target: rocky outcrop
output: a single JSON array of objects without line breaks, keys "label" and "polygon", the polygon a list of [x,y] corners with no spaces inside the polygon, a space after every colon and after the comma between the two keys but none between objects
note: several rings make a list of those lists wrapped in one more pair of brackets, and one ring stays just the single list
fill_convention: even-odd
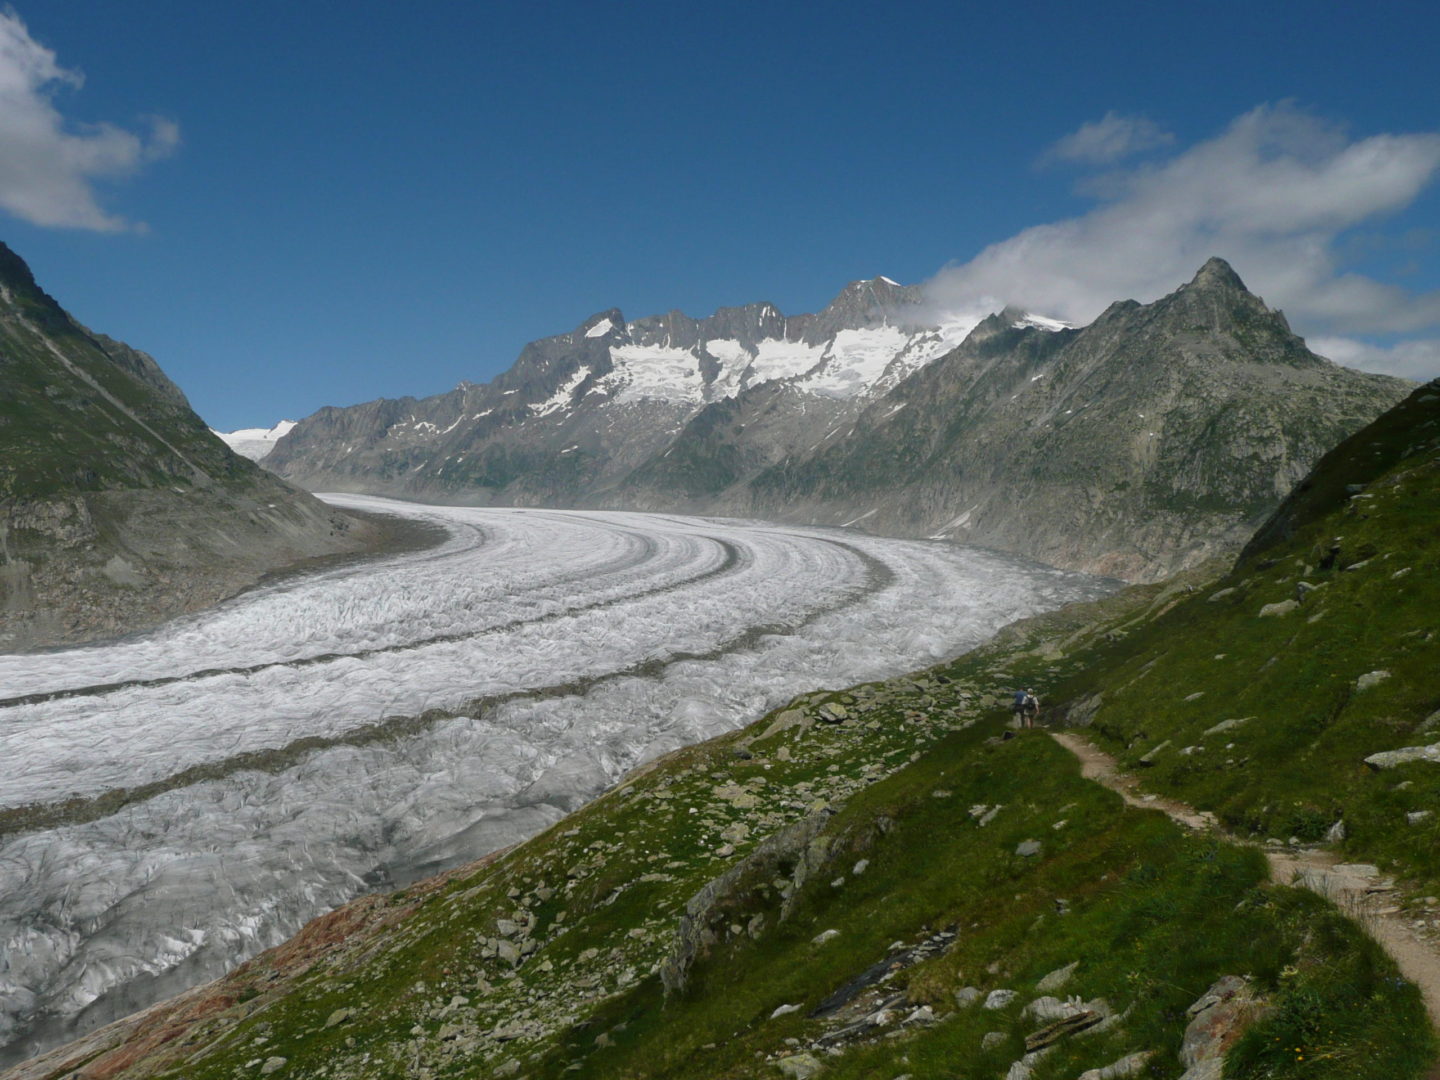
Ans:
[{"label": "rocky outcrop", "polygon": [[312,557],[359,550],[377,537],[372,526],[330,508],[232,453],[191,410],[182,393],[147,355],[81,326],[36,284],[27,266],[9,249],[0,244],[0,651],[15,651],[127,632],[212,603],[260,579],[265,573]]},{"label": "rocky outcrop", "polygon": [[1182,1041],[1180,1056],[1186,1071],[1179,1080],[1219,1080],[1224,1074],[1225,1056],[1251,1026],[1272,1011],[1258,996],[1247,979],[1239,976],[1225,976],[1219,980],[1188,1008],[1186,1015],[1189,1019]]},{"label": "rocky outcrop", "polygon": [[746,898],[744,894],[758,881],[766,881],[780,874],[790,879],[789,890],[797,889],[816,866],[823,864],[829,847],[821,835],[833,812],[827,810],[810,815],[779,831],[759,844],[752,853],[706,885],[688,901],[671,949],[660,966],[660,978],[667,995],[683,991],[691,965],[718,939],[714,925],[733,917],[733,908]]}]

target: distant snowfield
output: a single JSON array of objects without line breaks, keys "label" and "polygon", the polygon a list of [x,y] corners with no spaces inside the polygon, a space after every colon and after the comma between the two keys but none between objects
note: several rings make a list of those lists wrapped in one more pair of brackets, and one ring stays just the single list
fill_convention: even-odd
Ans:
[{"label": "distant snowfield", "polygon": [[[292,935],[305,921],[360,893],[470,860],[542,829],[644,760],[745,723],[802,691],[894,675],[961,653],[1012,619],[1105,592],[1108,583],[950,544],[880,539],[839,530],[627,513],[424,507],[356,496],[325,496],[333,504],[435,520],[450,531],[442,547],[284,582],[127,641],[0,660],[0,809],[81,799],[149,783],[170,788],[100,819],[0,839],[0,1047],[0,1065],[204,979]],[[426,721],[379,742],[356,737],[361,727],[425,714]],[[314,737],[326,744],[301,753],[291,744]],[[269,755],[265,772],[237,754]],[[181,776],[200,765],[207,779]]]},{"label": "distant snowfield", "polygon": [[276,442],[296,426],[296,421],[282,420],[270,429],[261,428],[241,429],[230,432],[211,431],[216,435],[237,453],[252,460],[258,461],[269,455]]}]

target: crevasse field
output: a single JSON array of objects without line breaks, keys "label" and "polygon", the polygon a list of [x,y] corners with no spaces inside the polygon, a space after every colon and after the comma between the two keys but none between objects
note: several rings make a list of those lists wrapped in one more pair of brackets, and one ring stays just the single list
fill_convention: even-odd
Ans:
[{"label": "crevasse field", "polygon": [[305,921],[366,890],[387,887],[474,858],[539,831],[648,758],[741,725],[802,691],[894,675],[958,654],[1013,619],[1104,592],[1113,584],[954,544],[880,539],[840,530],[625,513],[421,507],[356,496],[327,496],[334,504],[424,518],[444,525],[449,538],[438,548],[286,581],[125,642],[0,659],[0,812],[29,806],[45,825],[0,836],[0,1065],[210,977],[293,934]]}]

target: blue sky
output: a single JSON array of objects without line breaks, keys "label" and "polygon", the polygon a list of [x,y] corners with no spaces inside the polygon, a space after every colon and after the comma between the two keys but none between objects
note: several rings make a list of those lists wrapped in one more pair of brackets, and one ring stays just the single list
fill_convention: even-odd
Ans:
[{"label": "blue sky", "polygon": [[152,353],[217,428],[252,426],[380,396],[426,395],[503,371],[528,339],[568,331],[594,311],[617,305],[630,317],[767,300],[789,313],[818,309],[849,280],[883,273],[906,282],[930,281],[937,304],[1016,302],[1080,322],[1123,295],[1147,301],[1185,281],[1209,254],[1222,254],[1315,345],[1343,362],[1418,376],[1440,375],[1440,97],[1433,74],[1440,19],[1433,4],[723,4],[444,3],[19,0],[0,23],[0,236],[30,262],[42,284],[84,323]]}]

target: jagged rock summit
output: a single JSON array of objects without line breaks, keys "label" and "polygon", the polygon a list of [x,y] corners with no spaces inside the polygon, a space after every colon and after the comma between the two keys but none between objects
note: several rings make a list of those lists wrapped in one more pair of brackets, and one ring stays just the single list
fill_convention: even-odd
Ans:
[{"label": "jagged rock summit", "polygon": [[127,632],[215,601],[253,582],[266,572],[308,557],[358,549],[371,528],[322,504],[231,452],[191,410],[183,394],[148,355],[82,327],[37,285],[24,260],[0,243],[0,650],[12,651]]},{"label": "jagged rock summit", "polygon": [[1239,546],[1324,451],[1399,400],[1410,386],[1402,380],[1344,369],[1314,354],[1223,259],[1213,258],[1186,285],[1149,305],[1122,299],[1081,330],[1009,307],[987,318],[934,318],[922,290],[881,277],[852,283],[817,315],[785,316],[770,303],[723,309],[703,320],[676,312],[628,322],[614,309],[587,318],[575,331],[527,345],[513,367],[488,385],[465,384],[446,395],[320,410],[280,441],[266,466],[305,486],[464,503],[608,507],[748,515],[986,544],[1066,567],[1150,581]]}]

